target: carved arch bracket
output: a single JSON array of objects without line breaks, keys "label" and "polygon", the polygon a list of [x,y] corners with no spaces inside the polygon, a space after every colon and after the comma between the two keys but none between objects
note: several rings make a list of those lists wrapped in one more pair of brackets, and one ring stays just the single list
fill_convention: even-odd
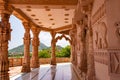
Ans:
[{"label": "carved arch bracket", "polygon": [[62,35],[57,37],[55,40],[56,43],[57,41],[63,39],[61,38],[65,38],[67,42],[68,40],[71,45],[71,39],[67,37],[63,34]]}]

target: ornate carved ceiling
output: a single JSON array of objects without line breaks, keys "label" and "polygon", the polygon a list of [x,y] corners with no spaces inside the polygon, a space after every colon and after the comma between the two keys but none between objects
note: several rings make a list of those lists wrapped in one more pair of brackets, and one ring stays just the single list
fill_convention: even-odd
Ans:
[{"label": "ornate carved ceiling", "polygon": [[35,4],[42,5],[76,5],[78,0],[68,0],[70,1],[66,0],[9,0],[9,3],[12,4],[20,4],[21,5],[28,4],[37,5]]},{"label": "ornate carved ceiling", "polygon": [[70,29],[72,23],[72,19],[74,15],[74,11],[77,4],[77,0],[68,0],[70,1],[66,0],[9,0],[9,4],[13,6],[14,6],[15,10],[13,13],[13,14],[19,18],[24,21],[24,19],[31,21],[33,23],[39,27],[45,28],[49,30],[59,31],[64,30],[62,31]]}]

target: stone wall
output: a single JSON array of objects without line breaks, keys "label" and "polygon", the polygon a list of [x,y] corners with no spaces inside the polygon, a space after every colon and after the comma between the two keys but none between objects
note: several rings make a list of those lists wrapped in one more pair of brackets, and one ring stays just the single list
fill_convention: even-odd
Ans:
[{"label": "stone wall", "polygon": [[75,13],[73,20],[73,28],[70,32],[70,34],[72,41],[72,61],[74,68],[76,72],[79,76],[81,80],[119,80],[120,78],[120,62],[119,58],[120,54],[120,14],[119,16],[120,10],[120,0],[78,0],[78,4],[76,8]]},{"label": "stone wall", "polygon": [[108,50],[108,44],[109,46],[108,39],[108,34],[109,36],[108,32],[108,28],[109,28],[107,24],[106,8],[106,3],[105,1],[107,0],[100,0],[102,1],[96,0],[95,0],[93,4],[92,15],[92,21],[93,37],[93,43],[94,55],[95,71],[96,76],[96,80],[110,80],[109,71],[109,65],[108,67],[109,63],[109,54],[107,48]]},{"label": "stone wall", "polygon": [[120,37],[119,33],[120,25],[120,17],[119,15],[120,9],[116,7],[120,7],[120,1],[118,0],[112,1],[114,0],[100,0],[100,3],[99,0],[94,0],[92,12],[92,20],[93,36],[93,43],[95,63],[95,69],[96,79],[99,80],[119,80],[120,78],[119,71],[120,73],[119,64],[119,58],[120,48],[119,50],[120,44],[120,40],[119,42]]}]

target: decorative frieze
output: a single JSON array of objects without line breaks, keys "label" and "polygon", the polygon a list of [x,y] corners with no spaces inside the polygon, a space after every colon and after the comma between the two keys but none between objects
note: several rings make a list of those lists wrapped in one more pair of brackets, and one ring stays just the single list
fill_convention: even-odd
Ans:
[{"label": "decorative frieze", "polygon": [[99,63],[103,64],[108,65],[108,51],[106,50],[98,50],[94,51],[94,57],[95,59],[94,60]]}]

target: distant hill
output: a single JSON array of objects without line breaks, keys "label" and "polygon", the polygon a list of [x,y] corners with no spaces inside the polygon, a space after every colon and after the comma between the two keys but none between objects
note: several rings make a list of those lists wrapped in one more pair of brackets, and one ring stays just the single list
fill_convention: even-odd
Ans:
[{"label": "distant hill", "polygon": [[[19,46],[9,50],[9,53],[23,53],[24,51],[24,45],[21,45]],[[51,48],[52,47],[49,47],[42,43],[40,43],[39,50]],[[62,47],[58,45],[57,44],[57,49],[60,50],[62,49]],[[30,45],[30,52],[32,52],[32,45]]]},{"label": "distant hill", "polygon": [[[24,51],[24,45],[21,45],[19,46],[9,50],[9,53],[23,53]],[[45,44],[41,43],[40,42],[39,50],[48,48]],[[30,53],[32,50],[32,45],[30,45]]]}]

